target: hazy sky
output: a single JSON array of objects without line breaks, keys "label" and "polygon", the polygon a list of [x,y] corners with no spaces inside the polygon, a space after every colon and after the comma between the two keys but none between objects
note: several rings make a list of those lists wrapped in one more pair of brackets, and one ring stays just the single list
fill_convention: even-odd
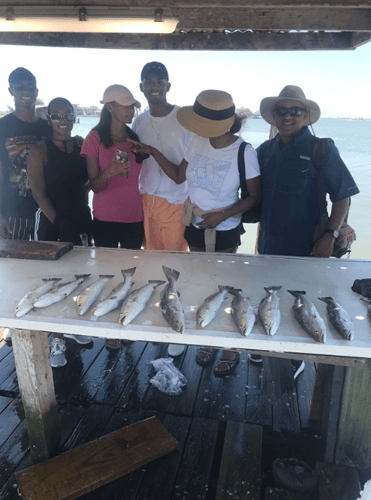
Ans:
[{"label": "hazy sky", "polygon": [[81,106],[98,105],[106,87],[117,82],[128,87],[142,104],[142,109],[147,105],[139,89],[140,72],[144,64],[154,60],[163,62],[167,66],[172,87],[167,100],[173,104],[185,105],[192,104],[200,91],[211,88],[224,90],[232,94],[237,107],[245,106],[257,111],[262,97],[277,95],[286,84],[301,85],[307,97],[320,105],[323,117],[360,117],[371,118],[371,42],[351,51],[229,52],[176,51],[155,51],[29,47],[17,46],[0,46],[2,75],[0,79],[0,110],[13,103],[8,90],[8,74],[19,65],[25,67],[34,73],[37,79],[40,97],[47,103],[56,96],[62,96]]}]

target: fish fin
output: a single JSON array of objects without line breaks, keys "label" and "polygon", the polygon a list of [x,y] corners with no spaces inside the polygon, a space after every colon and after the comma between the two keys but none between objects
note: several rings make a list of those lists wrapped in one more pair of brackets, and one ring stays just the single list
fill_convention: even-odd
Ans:
[{"label": "fish fin", "polygon": [[165,283],[166,283],[166,281],[158,280],[149,280],[148,283],[157,283],[156,287],[161,285]]},{"label": "fish fin", "polygon": [[333,299],[333,298],[329,296],[325,296],[327,297],[318,297],[318,299],[326,303],[328,303],[334,300]]},{"label": "fish fin", "polygon": [[166,277],[169,279],[169,277],[172,277],[176,282],[179,277],[180,273],[174,269],[168,268],[170,267],[162,266],[164,272]]},{"label": "fish fin", "polygon": [[90,274],[82,274],[78,275],[76,274],[74,275],[76,279],[77,280],[81,278],[85,278],[84,279],[90,276]]},{"label": "fish fin", "polygon": [[279,291],[282,287],[283,286],[270,286],[268,287],[264,287],[264,290],[267,292]]},{"label": "fish fin", "polygon": [[116,275],[99,275],[99,278],[112,278]]},{"label": "fish fin", "polygon": [[287,290],[289,293],[295,297],[299,297],[300,295],[304,295],[307,293],[304,291],[299,291]]},{"label": "fish fin", "polygon": [[44,278],[41,280],[47,282],[51,281],[55,281],[56,282],[61,280],[61,278]]},{"label": "fish fin", "polygon": [[124,278],[128,276],[133,276],[136,270],[136,267],[134,267],[129,269],[123,270],[121,270],[121,273]]}]

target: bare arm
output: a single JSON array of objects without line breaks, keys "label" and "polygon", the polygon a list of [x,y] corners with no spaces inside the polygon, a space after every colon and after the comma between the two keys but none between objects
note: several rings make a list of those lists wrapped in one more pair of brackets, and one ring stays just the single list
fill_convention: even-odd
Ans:
[{"label": "bare arm", "polygon": [[44,169],[47,162],[47,149],[45,143],[40,143],[32,146],[29,153],[27,163],[28,180],[32,193],[34,199],[46,217],[53,223],[56,215],[56,212],[52,203],[46,194],[46,188],[44,174]]},{"label": "bare arm", "polygon": [[[0,238],[3,239],[7,239],[9,234],[10,233],[11,233],[9,224],[7,220],[2,216],[1,209],[1,202],[0,204]],[[3,168],[1,160],[0,162],[0,183],[1,187],[3,183]]]},{"label": "bare arm", "polygon": [[220,211],[211,212],[202,216],[203,220],[197,226],[202,229],[209,229],[215,227],[225,220],[236,215],[247,211],[260,203],[262,197],[260,176],[250,179],[245,181],[249,195],[246,199],[240,201],[231,207]]},{"label": "bare arm", "polygon": [[117,175],[124,174],[128,172],[130,167],[130,161],[125,162],[113,159],[111,161],[109,166],[106,170],[102,171],[99,166],[98,157],[86,156],[87,163],[87,167],[89,179],[89,187],[94,193],[98,193],[107,187],[109,180],[113,177]]},{"label": "bare arm", "polygon": [[171,162],[159,151],[155,148],[141,143],[137,141],[131,140],[135,145],[135,151],[148,154],[152,156],[160,166],[164,173],[177,184],[185,183],[186,177],[186,170],[188,165],[187,161],[183,159],[179,166]]},{"label": "bare arm", "polygon": [[[328,229],[339,230],[348,212],[350,200],[349,198],[345,198],[336,202],[332,204],[331,214],[329,218],[327,227]],[[332,253],[334,245],[335,240],[330,233],[325,233],[315,244],[312,251],[311,256],[318,257],[330,257]]]}]

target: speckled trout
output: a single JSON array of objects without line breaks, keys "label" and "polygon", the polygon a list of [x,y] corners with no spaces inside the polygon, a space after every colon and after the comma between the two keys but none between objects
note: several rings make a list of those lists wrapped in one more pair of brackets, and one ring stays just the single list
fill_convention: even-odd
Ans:
[{"label": "speckled trout", "polygon": [[33,307],[33,304],[43,295],[47,293],[53,289],[57,282],[61,280],[61,278],[48,278],[43,280],[44,284],[36,289],[27,293],[21,300],[17,306],[15,310],[15,317],[21,317],[28,313]]},{"label": "speckled trout", "polygon": [[133,291],[124,301],[122,305],[118,322],[124,326],[126,326],[132,322],[141,311],[143,311],[152,294],[157,287],[165,283],[164,281],[149,280],[148,284],[145,285],[138,289]]},{"label": "speckled trout", "polygon": [[72,282],[58,284],[52,291],[45,294],[39,297],[34,303],[34,307],[39,308],[47,307],[62,300],[71,294],[84,280],[90,276],[90,274],[83,275],[75,275],[75,280],[71,281]]},{"label": "speckled trout", "polygon": [[282,287],[280,286],[272,286],[268,287],[263,287],[266,292],[266,297],[264,297],[260,303],[258,310],[259,316],[262,322],[267,335],[272,336],[277,332],[280,322],[281,316],[279,306],[279,299],[277,293]]},{"label": "speckled trout", "polygon": [[207,297],[197,311],[196,314],[197,325],[203,328],[207,326],[214,318],[219,310],[228,293],[234,290],[232,286],[218,285],[219,291]]},{"label": "speckled trout", "polygon": [[332,297],[328,296],[326,297],[319,297],[319,299],[327,304],[326,310],[329,318],[331,322],[334,327],[340,334],[344,339],[351,341],[354,337],[354,326],[352,321],[348,313],[344,310],[340,304],[335,301]]},{"label": "speckled trout", "polygon": [[176,281],[178,280],[180,273],[174,269],[171,269],[165,266],[162,266],[163,270],[168,281],[168,283],[161,293],[161,299],[160,306],[163,316],[171,328],[178,333],[183,333],[185,326],[185,318],[183,309],[176,286]]},{"label": "speckled trout", "polygon": [[288,290],[289,293],[295,297],[293,308],[297,319],[299,323],[305,331],[317,341],[324,344],[326,340],[326,328],[324,322],[313,303],[305,297],[306,291],[294,291]]},{"label": "speckled trout", "polygon": [[124,278],[124,280],[115,287],[112,291],[107,298],[104,299],[95,306],[92,312],[92,315],[99,317],[106,314],[120,306],[120,305],[124,300],[127,296],[131,288],[134,284],[132,277],[136,271],[136,267],[124,270],[121,270],[121,273]]},{"label": "speckled trout", "polygon": [[98,298],[100,295],[105,285],[115,275],[99,275],[99,279],[84,289],[81,294],[77,298],[77,311],[79,315],[84,315]]},{"label": "speckled trout", "polygon": [[244,336],[248,336],[250,333],[254,325],[256,320],[256,316],[252,305],[248,297],[244,297],[239,290],[230,290],[230,293],[234,295],[231,305],[231,314],[234,321],[240,333]]}]

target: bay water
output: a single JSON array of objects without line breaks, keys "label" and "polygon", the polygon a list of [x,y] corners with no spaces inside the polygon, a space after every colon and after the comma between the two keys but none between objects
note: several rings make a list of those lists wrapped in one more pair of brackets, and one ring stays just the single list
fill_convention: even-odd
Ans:
[{"label": "bay water", "polygon": [[[319,137],[329,137],[334,140],[342,158],[350,171],[361,192],[352,198],[351,208],[348,222],[356,231],[357,239],[352,246],[351,259],[371,259],[371,226],[370,222],[371,202],[371,120],[356,120],[322,118],[313,126],[315,134]],[[252,144],[255,148],[268,139],[270,126],[263,119],[248,119],[241,133],[243,139]],[[239,248],[239,253],[255,253],[255,248],[257,224],[244,224],[246,232],[243,236],[242,244]],[[98,122],[99,117],[79,117],[79,123],[75,124],[73,134],[85,137]]]}]

